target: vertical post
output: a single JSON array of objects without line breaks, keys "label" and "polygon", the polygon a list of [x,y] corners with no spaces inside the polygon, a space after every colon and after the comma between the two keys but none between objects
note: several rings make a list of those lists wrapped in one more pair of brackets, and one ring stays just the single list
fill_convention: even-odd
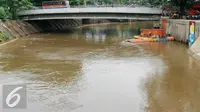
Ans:
[{"label": "vertical post", "polygon": [[161,18],[161,25],[162,29],[166,32],[166,25],[167,19],[165,18]]}]

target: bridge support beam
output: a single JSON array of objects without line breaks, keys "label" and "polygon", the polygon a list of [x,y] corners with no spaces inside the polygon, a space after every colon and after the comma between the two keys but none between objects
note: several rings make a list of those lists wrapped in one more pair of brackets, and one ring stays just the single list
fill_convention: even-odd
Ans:
[{"label": "bridge support beam", "polygon": [[82,25],[81,20],[67,19],[62,19],[60,20],[42,20],[28,21],[30,23],[36,27],[42,29],[39,31],[55,31],[67,29],[73,28],[81,25],[81,23]]}]

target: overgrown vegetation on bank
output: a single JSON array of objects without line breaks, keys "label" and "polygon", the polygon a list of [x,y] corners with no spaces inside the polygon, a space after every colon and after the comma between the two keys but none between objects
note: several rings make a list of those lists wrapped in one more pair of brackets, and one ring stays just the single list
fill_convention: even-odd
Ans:
[{"label": "overgrown vegetation on bank", "polygon": [[[17,19],[17,17],[16,12],[23,9],[27,9],[32,8],[32,2],[31,4],[30,0],[0,0],[0,19],[4,20],[7,19]],[[1,28],[0,31],[0,43],[5,42],[11,39],[11,37],[10,36],[5,34],[1,32]]]},{"label": "overgrown vegetation on bank", "polygon": [[3,42],[10,40],[10,37],[6,35],[1,32],[0,33],[0,43]]}]

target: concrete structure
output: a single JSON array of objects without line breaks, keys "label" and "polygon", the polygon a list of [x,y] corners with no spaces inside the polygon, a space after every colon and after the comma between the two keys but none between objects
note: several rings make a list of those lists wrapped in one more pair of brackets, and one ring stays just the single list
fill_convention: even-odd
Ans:
[{"label": "concrete structure", "polygon": [[[166,30],[167,33],[173,35],[177,41],[185,42],[186,43],[188,42],[189,32],[189,20],[173,19],[167,19]],[[195,34],[196,40],[200,35],[200,21],[195,21]]]},{"label": "concrete structure", "polygon": [[198,37],[195,42],[189,49],[190,50],[188,50],[190,55],[191,55],[195,58],[199,60],[200,60],[200,37]]},{"label": "concrete structure", "polygon": [[177,41],[185,42],[186,43],[188,42],[189,30],[189,21],[185,20],[171,19],[167,19],[166,31],[168,35],[169,34],[170,34],[174,36]]},{"label": "concrete structure", "polygon": [[21,18],[23,20],[30,20],[28,21],[35,20],[39,20],[66,19],[125,19],[144,20],[159,20],[162,11],[158,8],[139,7],[103,7],[97,8],[99,7],[93,8],[66,8],[48,9],[43,9],[29,10],[19,11],[18,14]]},{"label": "concrete structure", "polygon": [[39,30],[30,24],[26,22],[21,21],[9,20],[4,21],[0,20],[0,31],[4,34],[11,38],[11,39],[14,38],[22,37],[27,35],[35,33],[40,32]]},{"label": "concrete structure", "polygon": [[63,30],[72,28],[80,26],[82,23],[82,21],[81,20],[67,19],[63,19],[57,20],[58,19],[54,20],[39,20],[29,21],[29,23],[30,23],[34,26],[41,29],[43,31],[52,31]]}]

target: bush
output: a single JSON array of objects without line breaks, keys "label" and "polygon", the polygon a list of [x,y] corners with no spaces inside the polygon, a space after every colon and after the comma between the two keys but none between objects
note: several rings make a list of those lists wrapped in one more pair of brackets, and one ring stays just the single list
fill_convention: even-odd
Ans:
[{"label": "bush", "polygon": [[0,7],[0,19],[5,19],[6,17],[6,13],[3,7]]},{"label": "bush", "polygon": [[1,42],[8,41],[10,39],[9,36],[6,35],[0,32],[0,40]]}]

